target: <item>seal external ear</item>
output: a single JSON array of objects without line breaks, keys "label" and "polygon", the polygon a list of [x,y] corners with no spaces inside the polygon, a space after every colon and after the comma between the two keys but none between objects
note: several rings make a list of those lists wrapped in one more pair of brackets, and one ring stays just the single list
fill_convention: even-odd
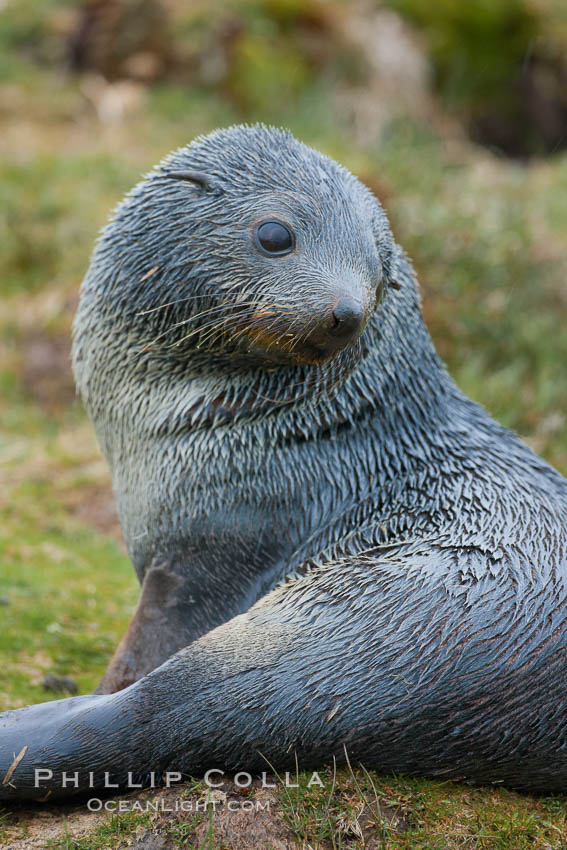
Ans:
[{"label": "seal external ear", "polygon": [[221,194],[222,190],[213,180],[210,176],[203,172],[187,170],[182,171],[163,171],[164,176],[175,179],[192,182],[200,188],[204,193]]}]

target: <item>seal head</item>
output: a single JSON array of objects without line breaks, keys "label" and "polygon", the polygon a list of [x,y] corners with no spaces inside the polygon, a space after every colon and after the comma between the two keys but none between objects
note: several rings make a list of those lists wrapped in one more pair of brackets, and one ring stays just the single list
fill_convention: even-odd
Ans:
[{"label": "seal head", "polygon": [[244,360],[256,363],[298,365],[325,362],[357,342],[383,294],[387,279],[391,238],[385,216],[371,193],[340,165],[294,139],[289,133],[260,126],[243,126],[215,132],[172,154],[137,187],[117,211],[114,231],[124,235],[144,232],[144,240],[129,239],[114,245],[113,269],[121,269],[118,276],[107,281],[107,297],[115,291],[121,313],[130,312],[131,333],[143,347],[187,356],[196,351],[229,357],[232,364]]}]

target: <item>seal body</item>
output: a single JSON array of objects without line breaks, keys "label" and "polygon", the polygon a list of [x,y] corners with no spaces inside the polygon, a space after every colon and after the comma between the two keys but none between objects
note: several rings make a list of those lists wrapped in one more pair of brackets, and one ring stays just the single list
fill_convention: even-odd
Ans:
[{"label": "seal body", "polygon": [[[259,126],[221,130],[172,154],[125,199],[97,245],[83,288],[75,328],[74,360],[77,383],[111,470],[125,539],[142,587],[137,613],[96,694],[5,713],[0,719],[0,769],[27,747],[1,797],[55,796],[104,785],[105,773],[121,786],[152,771],[176,770],[194,773],[214,767],[262,770],[267,757],[279,770],[296,761],[306,767],[349,755],[378,770],[455,777],[537,791],[564,791],[567,784],[567,481],[457,389],[438,359],[421,317],[415,280],[408,260],[394,241],[377,199],[344,169],[281,131]],[[62,785],[63,772],[77,772],[77,783]]]}]

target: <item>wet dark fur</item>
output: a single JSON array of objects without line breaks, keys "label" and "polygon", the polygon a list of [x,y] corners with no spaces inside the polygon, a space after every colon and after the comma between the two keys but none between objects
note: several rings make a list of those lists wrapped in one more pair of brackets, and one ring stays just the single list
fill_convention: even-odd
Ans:
[{"label": "wet dark fur", "polygon": [[[61,787],[60,771],[79,772],[79,786],[102,786],[106,770],[118,781],[166,769],[197,773],[211,767],[265,770],[262,754],[281,770],[298,760],[302,768],[343,758],[343,746],[368,768],[500,783],[541,793],[567,790],[567,481],[457,389],[436,356],[421,317],[411,266],[392,239],[383,211],[369,192],[340,166],[277,130],[255,127],[220,131],[173,154],[126,198],[97,246],[83,289],[75,329],[75,367],[78,385],[109,463],[127,545],[146,594],[137,646],[158,660],[188,644],[159,668],[119,693],[78,697],[5,713],[0,720],[0,777],[25,745],[29,747],[0,798],[37,797],[75,792]],[[310,323],[330,289],[362,292],[368,305],[368,323],[361,338],[329,361],[318,362],[308,344]],[[260,257],[249,236],[255,220],[275,215],[291,223],[299,238],[294,259]],[[33,788],[34,767],[51,768],[55,778]],[[206,173],[208,183],[171,177],[171,172]],[[120,675],[140,662],[126,656]]]}]

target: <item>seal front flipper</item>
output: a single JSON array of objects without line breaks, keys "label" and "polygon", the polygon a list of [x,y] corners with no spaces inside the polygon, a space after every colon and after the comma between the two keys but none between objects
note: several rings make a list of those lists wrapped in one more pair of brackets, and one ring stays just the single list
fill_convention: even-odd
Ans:
[{"label": "seal front flipper", "polygon": [[109,751],[107,747],[117,747],[116,753],[120,752],[119,740],[128,746],[129,730],[133,718],[126,708],[127,698],[118,707],[115,696],[86,695],[35,705],[0,714],[0,800],[20,799],[43,800],[53,796],[67,796],[89,788],[89,772],[95,769],[101,758],[108,759]]},{"label": "seal front flipper", "polygon": [[192,613],[192,601],[185,577],[162,565],[150,567],[145,574],[137,607],[126,633],[115,651],[103,678],[96,690],[98,694],[114,693],[127,687],[160,665],[182,648],[188,645],[202,634]]}]

